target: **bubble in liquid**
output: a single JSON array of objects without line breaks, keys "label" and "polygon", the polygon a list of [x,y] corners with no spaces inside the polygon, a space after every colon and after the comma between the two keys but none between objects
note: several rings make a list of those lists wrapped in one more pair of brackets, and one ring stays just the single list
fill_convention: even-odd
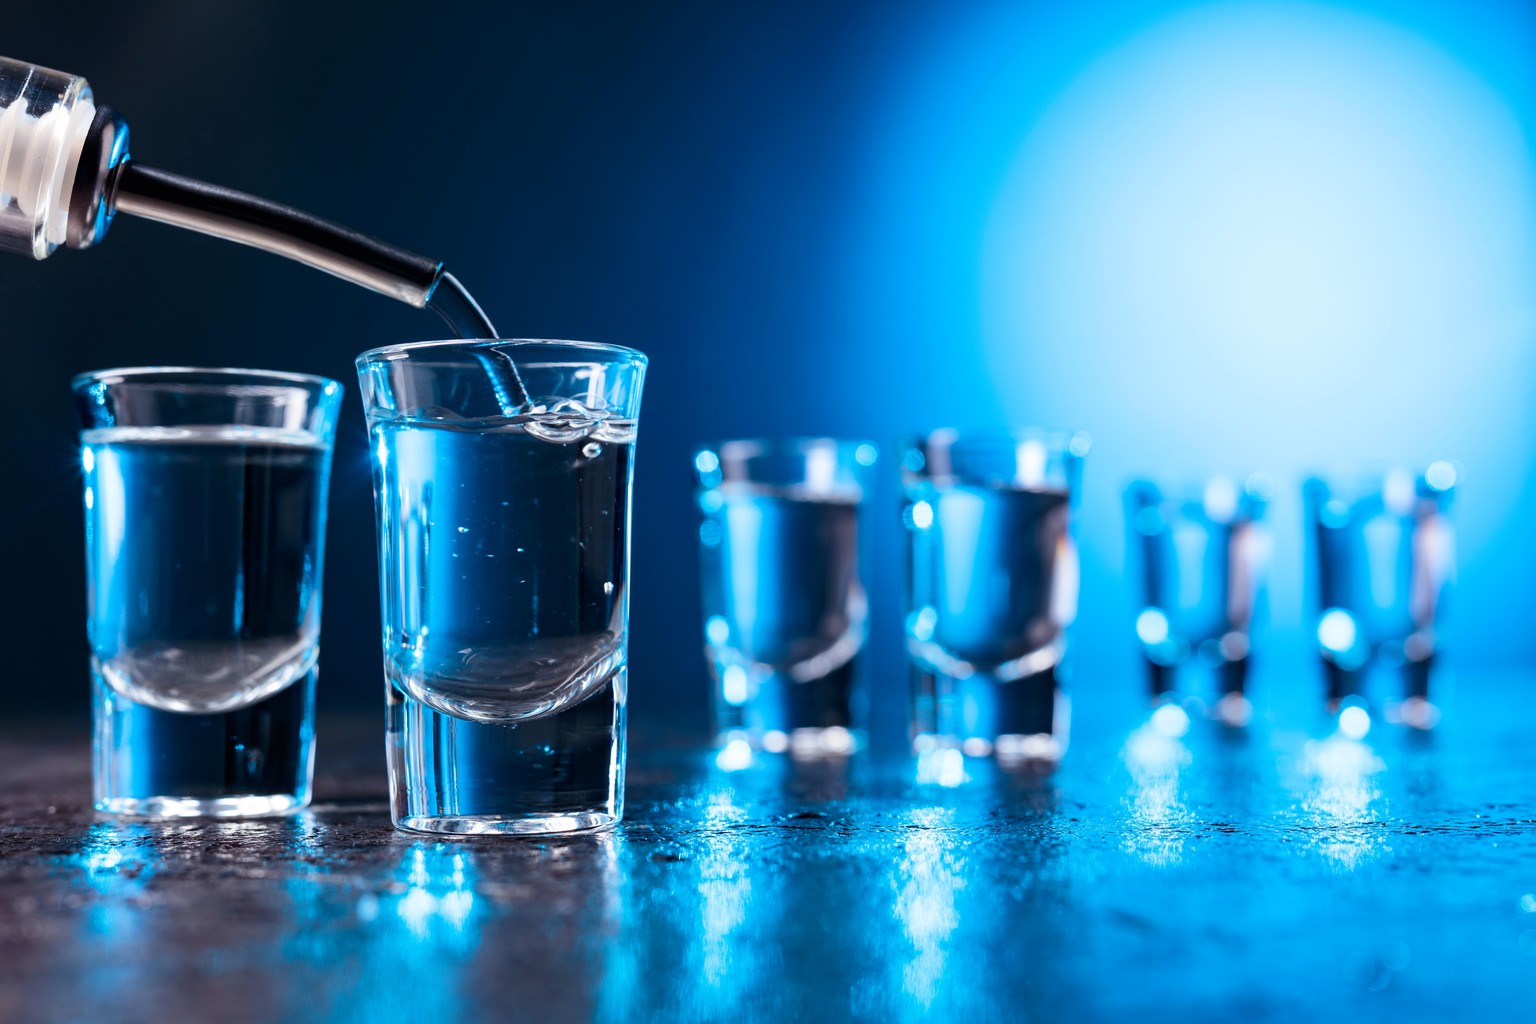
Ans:
[{"label": "bubble in liquid", "polygon": [[582,454],[589,459],[597,457],[602,451],[602,446],[595,442],[590,442],[582,447]]}]

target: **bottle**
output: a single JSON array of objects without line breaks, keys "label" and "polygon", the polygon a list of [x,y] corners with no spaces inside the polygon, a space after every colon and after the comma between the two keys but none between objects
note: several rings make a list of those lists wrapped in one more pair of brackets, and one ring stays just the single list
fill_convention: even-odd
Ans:
[{"label": "bottle", "polygon": [[115,110],[98,104],[84,78],[0,57],[0,249],[44,260],[58,248],[87,249],[103,240],[116,213],[124,213],[170,224],[277,253],[420,308],[429,305],[446,318],[461,337],[495,338],[495,331],[474,302],[439,261],[401,249],[277,203],[138,164],[130,157],[128,125]]}]

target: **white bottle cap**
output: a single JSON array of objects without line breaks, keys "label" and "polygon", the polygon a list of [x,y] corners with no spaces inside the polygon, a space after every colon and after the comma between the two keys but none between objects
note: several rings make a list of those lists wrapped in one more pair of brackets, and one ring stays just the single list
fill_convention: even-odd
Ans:
[{"label": "white bottle cap", "polygon": [[84,79],[0,57],[0,249],[44,258],[66,240],[69,207],[80,156],[96,110],[88,83]]}]

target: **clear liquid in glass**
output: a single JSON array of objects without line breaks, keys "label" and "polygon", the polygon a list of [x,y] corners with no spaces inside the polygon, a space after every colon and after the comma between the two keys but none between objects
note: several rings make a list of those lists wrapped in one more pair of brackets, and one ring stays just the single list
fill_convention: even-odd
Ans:
[{"label": "clear liquid in glass", "polygon": [[286,811],[307,802],[312,741],[308,725],[318,654],[324,510],[329,452],[309,434],[254,427],[97,428],[82,435],[86,511],[90,641],[98,714],[98,804],[110,812],[159,814],[256,814]]},{"label": "clear liquid in glass", "polygon": [[858,496],[805,495],[791,489],[728,482],[709,492],[701,535],[707,642],[715,673],[719,678],[721,734],[744,731],[756,742],[811,742],[819,730],[838,729],[846,736],[854,721],[855,660],[866,638],[867,600],[858,576]]},{"label": "clear liquid in glass", "polygon": [[910,490],[906,514],[910,543],[910,612],[907,623],[908,646],[919,665],[947,681],[948,692],[932,697],[942,704],[934,726],[942,733],[990,743],[1002,736],[1049,736],[1053,731],[1057,690],[1054,672],[1064,650],[1064,628],[1076,612],[1076,560],[1069,533],[1069,493],[1063,490],[998,485],[930,484]]},{"label": "clear liquid in glass", "polygon": [[[633,457],[634,424],[608,419],[569,401],[521,415],[490,420],[376,419],[372,429],[379,473],[385,658],[392,772],[406,784],[395,786],[397,823],[426,831],[565,831],[608,824],[622,813],[621,751],[626,682],[626,516]],[[450,763],[475,770],[442,771]]]}]

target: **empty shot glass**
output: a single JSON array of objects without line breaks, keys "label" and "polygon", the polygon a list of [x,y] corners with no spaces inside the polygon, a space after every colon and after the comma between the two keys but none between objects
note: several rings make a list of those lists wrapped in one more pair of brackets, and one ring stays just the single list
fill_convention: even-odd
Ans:
[{"label": "empty shot glass", "polygon": [[1262,519],[1274,486],[1266,474],[1250,474],[1241,488],[1231,477],[1215,476],[1196,489],[1171,496],[1147,479],[1130,484],[1125,493],[1128,562],[1139,570],[1135,629],[1147,667],[1153,701],[1172,697],[1180,691],[1179,677],[1207,669],[1215,686],[1189,687],[1195,695],[1211,701],[1214,715],[1229,725],[1245,725],[1251,717],[1251,704],[1246,693],[1252,654],[1252,632],[1271,546]]},{"label": "empty shot glass", "polygon": [[637,421],[646,358],[632,349],[577,342],[491,340],[412,343],[365,352],[357,361],[374,456],[381,592],[389,775],[393,819],[401,829],[434,833],[541,834],[611,827],[623,816],[627,679],[630,494]]},{"label": "empty shot glass", "polygon": [[1448,514],[1460,473],[1453,462],[1437,461],[1418,474],[1400,468],[1378,475],[1341,480],[1308,479],[1303,487],[1313,589],[1317,602],[1316,637],[1326,676],[1328,705],[1332,712],[1344,704],[1372,704],[1371,679],[1378,668],[1401,675],[1399,691],[1382,702],[1388,715],[1419,728],[1432,728],[1440,714],[1430,698],[1431,673],[1440,649],[1438,626],[1444,593],[1454,573],[1453,531]]},{"label": "empty shot glass", "polygon": [[717,734],[721,746],[791,752],[798,756],[846,755],[863,743],[859,656],[867,633],[868,600],[860,575],[860,511],[878,453],[870,442],[819,439],[736,440],[701,449],[693,459],[699,483],[701,574],[706,655],[715,680]]},{"label": "empty shot glass", "polygon": [[1051,764],[1064,752],[1068,730],[1067,704],[1060,688],[1060,667],[1067,648],[1066,628],[1076,615],[1079,570],[1070,515],[1089,436],[1035,431],[967,434],[943,429],[909,444],[903,453],[904,521],[907,530],[909,585],[905,637],[915,668],[913,743],[918,753],[955,748],[970,756],[995,755],[1001,765]]},{"label": "empty shot glass", "polygon": [[102,812],[146,816],[259,816],[295,811],[309,803],[312,772],[314,690],[318,656],[327,486],[341,386],[329,379],[256,370],[148,368],[90,372],[72,381],[81,427],[87,559],[88,629],[94,684],[94,804]]}]

